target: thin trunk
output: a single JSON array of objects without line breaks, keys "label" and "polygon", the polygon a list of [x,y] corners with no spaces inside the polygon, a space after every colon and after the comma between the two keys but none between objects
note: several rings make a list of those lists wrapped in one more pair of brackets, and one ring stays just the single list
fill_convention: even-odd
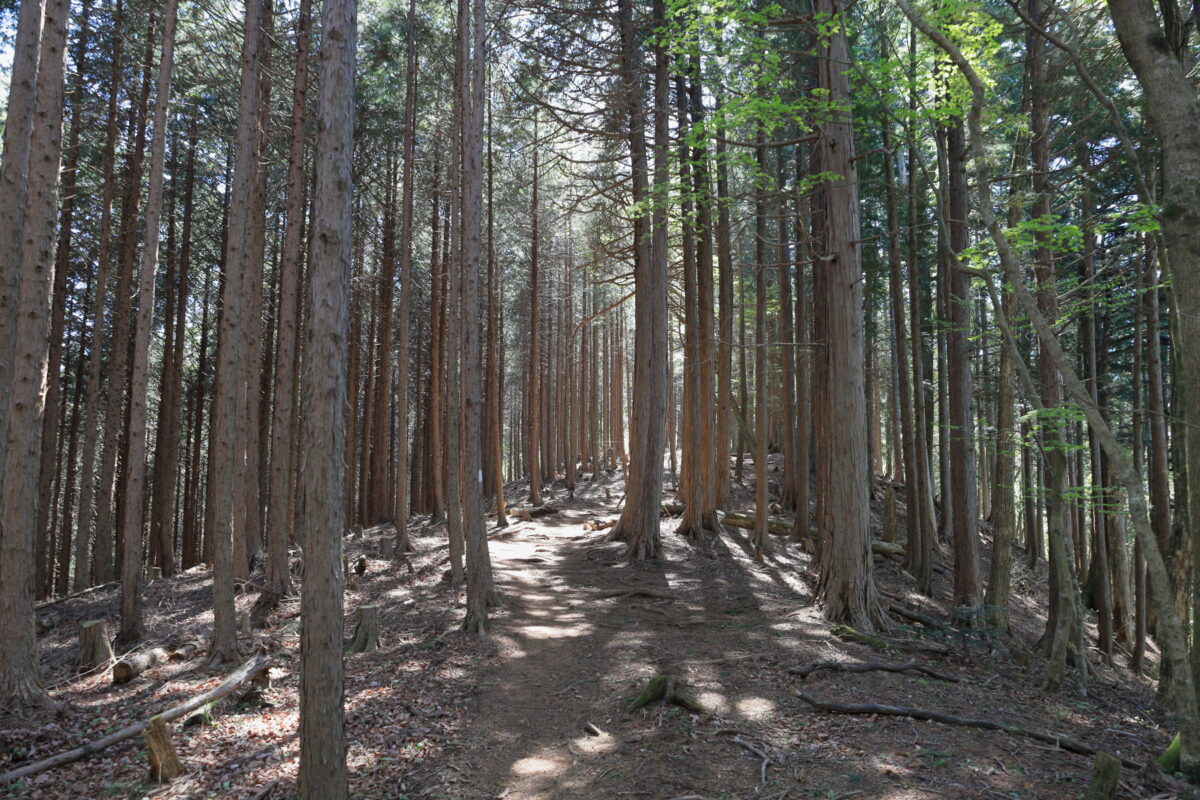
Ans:
[{"label": "thin trunk", "polygon": [[162,46],[155,98],[155,109],[145,219],[145,239],[139,271],[138,308],[130,388],[128,450],[124,487],[125,511],[122,523],[125,546],[121,566],[122,599],[121,604],[121,620],[116,642],[126,647],[140,640],[142,635],[141,592],[142,577],[143,495],[146,467],[147,407],[150,337],[153,324],[162,209],[167,125],[170,97],[177,4],[176,0],[167,0],[163,13]]},{"label": "thin trunk", "polygon": [[417,66],[415,27],[416,21],[415,0],[410,0],[406,28],[406,86],[405,90],[401,222],[399,280],[402,287],[397,321],[399,361],[397,367],[397,396],[396,401],[399,435],[397,441],[395,506],[393,513],[396,530],[395,552],[402,554],[411,550],[407,524],[410,511],[409,432],[408,414],[410,375],[409,366],[409,343],[414,274],[413,262],[414,179],[416,128],[416,92],[415,85]]},{"label": "thin trunk", "polygon": [[288,561],[288,545],[292,530],[289,517],[290,493],[287,489],[295,462],[299,461],[300,454],[294,447],[292,432],[293,399],[298,377],[294,370],[298,347],[297,328],[301,281],[301,252],[305,205],[305,128],[308,86],[308,61],[310,42],[311,0],[301,0],[296,21],[296,57],[293,82],[286,207],[279,280],[279,323],[271,430],[271,483],[273,487],[268,508],[265,586],[259,602],[269,607],[292,591]]}]

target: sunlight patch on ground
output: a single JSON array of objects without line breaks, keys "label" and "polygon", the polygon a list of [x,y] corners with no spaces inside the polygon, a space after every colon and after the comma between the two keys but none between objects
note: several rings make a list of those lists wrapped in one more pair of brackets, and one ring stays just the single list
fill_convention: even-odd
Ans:
[{"label": "sunlight patch on ground", "polygon": [[544,753],[538,755],[522,758],[512,764],[511,773],[515,776],[523,778],[542,776],[553,777],[567,768],[567,762],[560,757]]},{"label": "sunlight patch on ground", "polygon": [[595,627],[582,621],[574,624],[566,623],[554,625],[520,625],[518,629],[524,635],[532,639],[547,639],[566,638],[586,636],[595,632]]},{"label": "sunlight patch on ground", "polygon": [[621,746],[621,739],[605,731],[601,736],[585,735],[573,740],[572,750],[580,754],[594,756],[601,756],[613,752]]},{"label": "sunlight patch on ground", "polygon": [[728,714],[731,710],[730,705],[723,694],[709,691],[699,693],[697,699],[703,707],[711,713],[720,714]]},{"label": "sunlight patch on ground", "polygon": [[738,714],[746,720],[759,721],[767,721],[771,719],[777,705],[769,699],[757,697],[748,697],[736,701],[735,705]]}]

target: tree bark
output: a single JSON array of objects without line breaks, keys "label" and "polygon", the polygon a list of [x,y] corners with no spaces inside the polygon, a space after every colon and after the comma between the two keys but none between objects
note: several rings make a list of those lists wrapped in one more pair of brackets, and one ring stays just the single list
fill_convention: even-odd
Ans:
[{"label": "tree bark", "polygon": [[[49,0],[40,37],[28,45],[40,47],[28,163],[28,187],[19,258],[19,288],[16,307],[0,309],[5,317],[21,309],[13,329],[15,337],[10,373],[0,385],[0,397],[7,423],[8,446],[4,454],[0,520],[0,618],[6,620],[6,635],[0,639],[0,704],[12,707],[54,705],[41,685],[33,604],[35,524],[38,475],[47,375],[49,319],[54,260],[53,252],[59,193],[64,67],[69,10],[68,0]],[[18,126],[24,122],[20,117],[10,117]],[[31,56],[19,53],[19,61]]]},{"label": "tree bark", "polygon": [[301,592],[300,737],[299,789],[302,800],[344,800],[348,795],[343,697],[343,597],[342,539],[345,528],[342,454],[345,435],[343,414],[347,391],[345,355],[349,323],[349,295],[351,270],[355,53],[357,34],[356,0],[327,0],[323,5],[312,235],[311,288],[305,347],[308,366],[302,386],[303,422],[301,481],[303,506],[302,539],[305,551],[305,574]]},{"label": "tree bark", "polygon": [[297,379],[294,369],[297,351],[297,327],[301,280],[301,252],[305,205],[305,128],[308,86],[308,62],[310,42],[311,0],[301,0],[296,21],[296,58],[293,82],[286,207],[280,270],[279,332],[278,336],[272,413],[271,482],[273,487],[268,508],[265,588],[259,602],[269,608],[292,591],[288,561],[288,545],[292,532],[289,516],[289,485],[294,463],[300,459],[292,438],[293,397]]},{"label": "tree bark", "polygon": [[[632,559],[657,558],[661,552],[659,520],[662,489],[662,463],[667,393],[667,290],[666,212],[659,201],[648,214],[644,207],[645,199],[666,182],[667,114],[667,55],[662,44],[655,44],[655,156],[654,190],[648,184],[649,169],[645,136],[645,116],[632,0],[619,0],[617,24],[621,39],[621,89],[628,117],[633,201],[638,210],[633,220],[635,296],[633,410],[630,421],[631,457],[626,479],[626,503],[619,518],[608,539],[627,543],[626,555]],[[664,24],[665,6],[663,0],[654,0],[653,11],[655,24]],[[599,466],[592,462],[593,474]]]},{"label": "tree bark", "polygon": [[[487,607],[495,604],[492,572],[483,511],[483,406],[481,371],[481,352],[480,279],[482,255],[482,167],[486,61],[485,38],[486,21],[484,0],[471,0],[470,16],[473,41],[469,70],[462,83],[461,106],[463,114],[462,157],[463,267],[464,342],[462,367],[465,425],[463,511],[467,558],[467,608],[462,630],[474,634],[485,634],[487,629]],[[463,69],[467,70],[468,42],[466,0],[459,0],[463,7],[460,54],[463,58]]]},{"label": "tree bark", "polygon": [[[825,186],[822,245],[823,302],[826,321],[822,372],[825,382],[820,420],[825,429],[824,463],[818,465],[818,494],[825,496],[818,519],[819,538],[833,545],[821,548],[819,593],[829,619],[846,622],[864,631],[883,623],[874,588],[869,523],[869,477],[867,459],[862,306],[863,276],[860,258],[857,175],[851,119],[849,81],[843,66],[850,58],[845,29],[840,20],[821,49],[819,84],[839,106],[820,126],[819,152],[822,171],[839,176]],[[815,11],[834,17],[842,10],[836,0],[816,0]]]},{"label": "tree bark", "polygon": [[116,640],[123,647],[140,641],[142,635],[141,600],[143,520],[142,511],[146,468],[147,410],[147,380],[151,329],[153,325],[162,208],[167,126],[174,54],[177,0],[167,0],[164,10],[161,51],[157,81],[151,157],[145,219],[145,237],[139,275],[138,304],[129,407],[128,455],[125,476],[124,550],[121,571],[122,592],[121,621]]},{"label": "tree bark", "polygon": [[[238,419],[244,410],[244,379],[241,341],[247,326],[254,324],[243,298],[247,233],[258,166],[255,162],[258,152],[256,125],[260,75],[258,50],[262,45],[262,0],[247,0],[242,57],[233,176],[230,192],[230,213],[224,253],[224,268],[213,411],[210,427],[210,477],[208,498],[212,522],[209,538],[213,568],[214,628],[209,660],[215,665],[238,660],[234,598],[235,556],[235,520],[245,521],[239,509],[238,481],[241,476],[242,455]],[[328,418],[322,424],[334,427]]]}]

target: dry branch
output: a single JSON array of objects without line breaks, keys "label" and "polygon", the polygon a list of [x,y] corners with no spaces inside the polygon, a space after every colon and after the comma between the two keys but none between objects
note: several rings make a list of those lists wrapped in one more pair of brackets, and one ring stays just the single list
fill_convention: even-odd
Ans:
[{"label": "dry branch", "polygon": [[[150,725],[150,717],[142,721],[136,722],[100,739],[63,753],[0,774],[0,785],[6,785],[53,768],[74,762],[98,753],[114,745],[137,736]],[[246,663],[215,688],[207,692],[180,703],[159,715],[164,723],[175,720],[207,704],[227,696],[244,684],[258,676],[269,668],[271,659],[261,656]]]},{"label": "dry branch", "polygon": [[819,660],[806,664],[786,667],[787,672],[798,675],[804,678],[817,671],[824,669],[843,672],[858,673],[874,671],[880,671],[897,673],[912,672],[923,674],[936,679],[952,682],[960,682],[958,677],[919,664],[913,660],[902,663],[892,664],[881,662],[850,663],[827,660]]},{"label": "dry branch", "polygon": [[680,598],[675,594],[649,589],[634,589],[630,590],[617,590],[604,592],[597,596],[601,599],[627,599],[633,597],[641,596],[659,599],[672,600],[679,600]]},{"label": "dry branch", "polygon": [[[948,725],[994,730],[1033,739],[1076,754],[1093,756],[1101,751],[1069,737],[1027,729],[1016,725],[987,719],[962,717],[932,710],[876,704],[852,704],[821,700],[797,689],[796,696],[814,707],[828,712],[856,715],[902,716],[916,719],[933,721]],[[1145,765],[1129,759],[1120,758],[1121,764],[1136,770],[1142,769]]]}]

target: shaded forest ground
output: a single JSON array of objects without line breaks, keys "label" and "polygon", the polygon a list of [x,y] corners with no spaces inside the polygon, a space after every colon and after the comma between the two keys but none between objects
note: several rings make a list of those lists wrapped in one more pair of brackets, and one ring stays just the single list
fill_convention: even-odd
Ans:
[{"label": "shaded forest ground", "polygon": [[[476,641],[457,632],[463,598],[443,579],[447,555],[444,527],[417,524],[412,571],[377,558],[383,527],[346,540],[349,556],[367,555],[367,572],[346,595],[348,630],[357,605],[379,605],[383,644],[378,651],[346,657],[346,702],[352,796],[366,798],[522,799],[645,798],[649,800],[743,798],[1082,798],[1090,775],[1090,760],[1028,739],[895,717],[840,716],[816,712],[794,695],[797,688],[829,700],[912,706],[1003,721],[1068,736],[1139,762],[1151,760],[1170,741],[1169,716],[1153,703],[1152,683],[1123,669],[1097,666],[1086,697],[1068,689],[1050,696],[1041,690],[1042,659],[1025,657],[1044,625],[1045,574],[1027,572],[1015,558],[1013,618],[1019,652],[989,647],[987,637],[955,635],[897,622],[885,652],[835,636],[814,602],[810,556],[778,537],[766,564],[753,561],[746,531],[728,527],[721,537],[697,544],[673,535],[673,523],[664,519],[665,559],[630,565],[586,523],[616,519],[620,497],[620,474],[582,485],[573,498],[557,487],[551,501],[561,512],[491,532],[493,562],[506,606],[494,614],[490,637]],[[274,657],[273,686],[262,699],[228,701],[194,726],[171,726],[187,775],[165,788],[148,783],[145,751],[139,739],[0,791],[5,796],[40,798],[155,797],[273,799],[294,797],[297,766],[298,601],[290,601],[261,629],[241,637],[244,654],[261,649]],[[78,677],[73,671],[80,623],[92,618],[117,619],[117,591],[111,587],[40,608],[43,676],[70,709],[56,720],[0,717],[0,771],[74,747],[210,688],[222,678],[202,670],[202,658],[157,666],[128,684],[113,687],[109,673]],[[211,624],[208,572],[195,571],[147,586],[147,643],[203,642]],[[957,684],[909,674],[817,672],[803,679],[787,668],[821,659],[898,662],[912,659],[960,678]],[[879,588],[935,619],[947,619],[949,573],[937,574],[935,602],[916,598],[898,564],[876,557]],[[625,707],[652,676],[677,675],[705,713],[656,704],[630,714]],[[1126,769],[1118,797],[1171,797],[1154,778]],[[255,597],[252,587],[237,602],[248,610]]]}]

